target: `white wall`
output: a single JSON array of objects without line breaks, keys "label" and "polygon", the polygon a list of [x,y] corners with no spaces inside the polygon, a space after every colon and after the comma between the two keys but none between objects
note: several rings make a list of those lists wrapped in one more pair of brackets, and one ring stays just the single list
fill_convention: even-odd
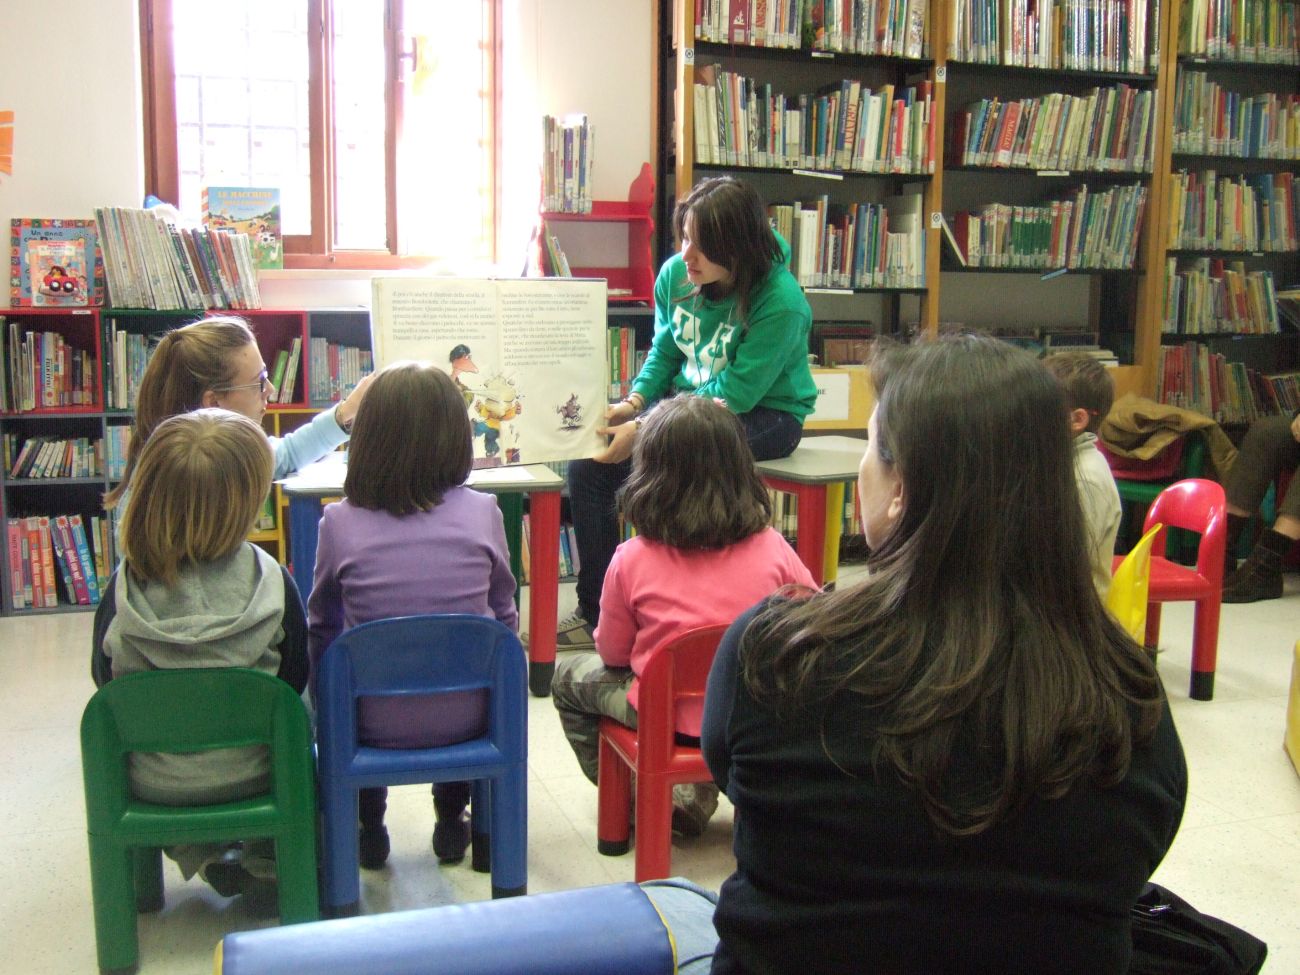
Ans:
[{"label": "white wall", "polygon": [[[143,141],[137,0],[69,0],[55,5],[37,0],[0,0],[0,108],[16,111],[14,175],[0,177],[0,251],[6,250],[8,222],[13,217],[91,217],[94,206],[140,206],[143,198]],[[650,5],[642,0],[504,0],[505,102],[502,270],[518,274],[538,200],[541,115],[585,111],[598,132],[592,187],[597,198],[623,199],[642,162],[650,160],[650,80],[652,27]],[[367,302],[366,275],[334,272],[299,275],[282,271],[264,283],[264,298],[271,307],[315,307]],[[57,43],[50,49],[51,16],[59,22]]]},{"label": "white wall", "polygon": [[15,111],[14,171],[11,177],[0,174],[0,245],[7,258],[9,220],[14,217],[89,218],[97,205],[140,206],[143,194],[143,156],[136,0],[68,0],[55,4],[40,0],[0,0],[0,109]]}]

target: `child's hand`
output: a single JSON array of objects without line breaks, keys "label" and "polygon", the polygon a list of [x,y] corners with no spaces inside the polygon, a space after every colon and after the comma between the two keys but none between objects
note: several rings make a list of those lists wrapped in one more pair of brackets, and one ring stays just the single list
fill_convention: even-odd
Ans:
[{"label": "child's hand", "polygon": [[341,426],[348,430],[355,416],[357,410],[364,397],[368,386],[373,378],[373,373],[362,378],[355,388],[336,408],[336,419]]},{"label": "child's hand", "polygon": [[592,459],[602,463],[619,463],[631,456],[634,440],[639,424],[635,422],[621,422],[616,425],[598,428],[597,433],[611,437],[610,442],[605,449],[594,455]]},{"label": "child's hand", "polygon": [[636,409],[632,404],[624,400],[606,409],[604,417],[607,422],[607,426],[612,427],[625,423],[635,418],[637,414]]}]

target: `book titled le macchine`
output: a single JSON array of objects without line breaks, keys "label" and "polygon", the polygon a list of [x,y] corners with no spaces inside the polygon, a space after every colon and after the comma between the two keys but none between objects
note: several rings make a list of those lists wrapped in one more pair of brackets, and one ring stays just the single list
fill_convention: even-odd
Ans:
[{"label": "book titled le macchine", "polygon": [[283,267],[283,243],[279,189],[262,187],[207,187],[202,190],[202,222],[209,228],[230,230],[248,235],[257,269],[278,269]]}]

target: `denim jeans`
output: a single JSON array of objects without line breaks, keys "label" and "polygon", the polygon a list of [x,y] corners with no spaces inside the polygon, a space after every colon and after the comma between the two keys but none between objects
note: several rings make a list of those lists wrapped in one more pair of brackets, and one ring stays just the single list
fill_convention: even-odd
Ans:
[{"label": "denim jeans", "polygon": [[[600,594],[607,568],[620,539],[618,524],[618,493],[631,471],[631,460],[610,464],[589,460],[574,460],[569,463],[568,480],[571,515],[577,542],[580,566],[577,585],[578,609],[583,618],[593,626],[598,623]],[[738,415],[755,458],[759,461],[787,457],[798,446],[802,433],[802,421],[791,413],[756,406],[751,412]]]}]

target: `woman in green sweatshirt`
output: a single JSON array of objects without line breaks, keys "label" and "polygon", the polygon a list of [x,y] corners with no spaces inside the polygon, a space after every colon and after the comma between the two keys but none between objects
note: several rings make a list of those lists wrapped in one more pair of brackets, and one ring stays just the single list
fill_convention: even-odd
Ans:
[{"label": "woman in green sweatshirt", "polygon": [[681,249],[661,267],[655,286],[656,320],[653,344],[627,398],[606,412],[609,446],[593,458],[569,463],[570,506],[579,552],[578,611],[559,625],[558,649],[593,649],[603,576],[619,542],[616,493],[628,476],[637,416],[659,398],[683,393],[717,398],[740,417],[756,460],[788,457],[800,440],[803,420],[815,407],[816,389],[807,360],[811,310],[789,267],[790,246],[770,228],[762,200],[751,186],[728,176],[701,181],[676,207],[672,226]]}]

